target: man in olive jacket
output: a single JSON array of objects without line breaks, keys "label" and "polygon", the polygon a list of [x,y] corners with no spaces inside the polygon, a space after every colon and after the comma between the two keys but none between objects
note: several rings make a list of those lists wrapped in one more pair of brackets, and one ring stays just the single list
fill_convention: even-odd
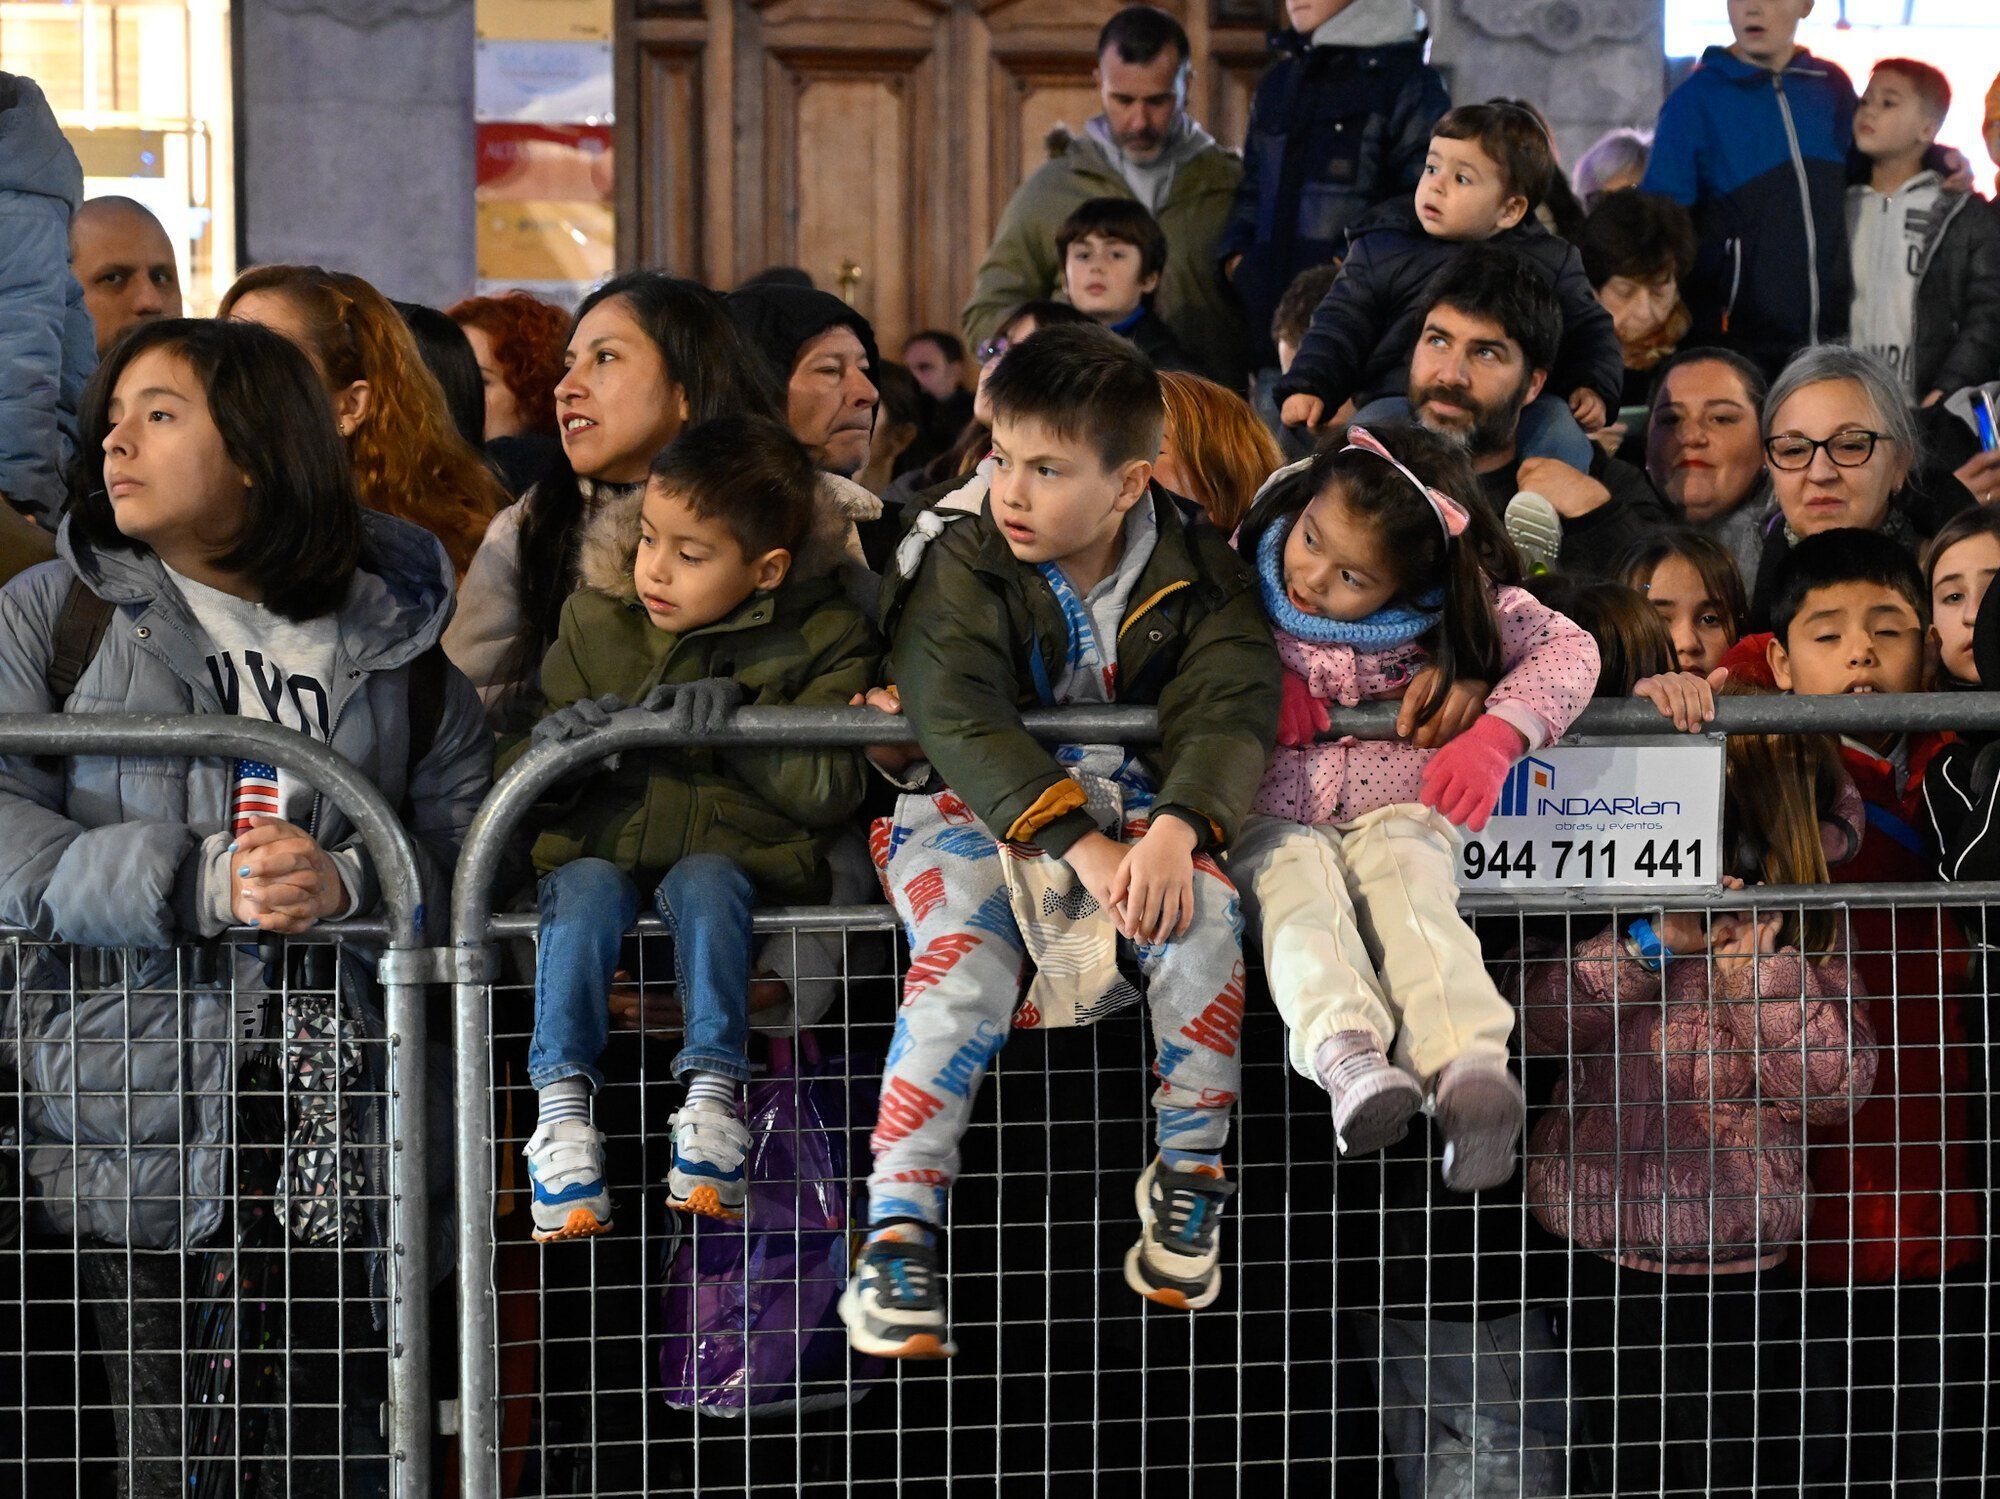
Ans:
[{"label": "man in olive jacket", "polygon": [[[939,784],[905,795],[873,836],[878,868],[909,934],[911,956],[873,1134],[869,1240],[840,1308],[855,1349],[884,1357],[945,1357],[952,1352],[937,1269],[947,1198],[977,1086],[1012,1028],[1090,1021],[1140,997],[1114,961],[1125,942],[1144,981],[1156,1052],[1154,1106],[1159,1152],[1136,1189],[1142,1235],[1124,1259],[1130,1289],[1180,1310],[1208,1306],[1219,1292],[1219,1227],[1232,1186],[1220,1166],[1239,1085],[1243,977],[1240,901],[1214,857],[1234,834],[1262,778],[1280,701],[1278,659],[1252,576],[1219,534],[1150,479],[1164,420],[1158,377],[1141,353],[1102,325],[1054,326],[1006,352],[988,380],[995,452],[969,483],[914,520],[884,590],[891,677]],[[1024,709],[1089,704],[1155,705],[1161,743],[1141,755],[1116,744],[1043,745],[1022,726]],[[1024,1000],[1021,980],[1030,958],[1038,971]]]},{"label": "man in olive jacket", "polygon": [[1023,302],[1057,295],[1064,283],[1056,233],[1075,210],[1089,199],[1111,196],[1136,199],[1160,224],[1168,242],[1168,257],[1153,307],[1204,374],[1233,390],[1242,390],[1248,371],[1248,338],[1241,306],[1217,273],[1217,250],[1231,215],[1243,163],[1185,113],[1191,54],[1186,34],[1172,18],[1151,6],[1133,5],[1115,14],[1099,35],[1096,83],[1104,110],[1078,136],[1059,126],[1048,138],[1050,159],[1018,188],[1005,209],[961,317],[965,334],[975,349]]}]

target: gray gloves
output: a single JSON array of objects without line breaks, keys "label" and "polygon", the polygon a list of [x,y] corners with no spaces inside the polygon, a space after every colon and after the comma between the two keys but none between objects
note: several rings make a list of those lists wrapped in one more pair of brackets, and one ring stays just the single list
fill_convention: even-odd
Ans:
[{"label": "gray gloves", "polygon": [[534,745],[573,740],[604,726],[612,714],[623,710],[627,705],[614,694],[606,694],[594,700],[581,699],[543,718],[535,724],[530,733],[530,742]]},{"label": "gray gloves", "polygon": [[699,735],[711,734],[722,726],[729,713],[743,702],[745,694],[740,683],[728,677],[711,677],[684,684],[659,686],[649,693],[637,706],[663,715],[663,724],[678,731]]},{"label": "gray gloves", "polygon": [[[741,684],[731,678],[715,677],[682,684],[661,685],[648,692],[636,706],[642,710],[662,715],[663,726],[699,736],[719,729],[731,711],[742,703],[745,695]],[[593,699],[581,699],[541,719],[531,730],[530,739],[533,745],[574,740],[605,726],[612,715],[624,710],[628,704],[612,693]]]}]

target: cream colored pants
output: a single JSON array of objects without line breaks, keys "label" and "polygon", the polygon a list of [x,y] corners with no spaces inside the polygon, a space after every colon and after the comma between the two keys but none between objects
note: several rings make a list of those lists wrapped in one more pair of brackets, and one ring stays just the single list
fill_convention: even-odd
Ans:
[{"label": "cream colored pants", "polygon": [[1478,939],[1456,911],[1459,831],[1438,813],[1418,805],[1398,803],[1341,825],[1308,825],[1258,816],[1248,818],[1227,860],[1254,938],[1261,941],[1269,989],[1290,1030],[1290,1060],[1299,1074],[1316,1079],[1312,1060],[1323,1043],[1341,1031],[1371,1032],[1400,1065],[1427,1087],[1446,1064],[1469,1055],[1505,1061],[1515,1014],[1484,969]]}]

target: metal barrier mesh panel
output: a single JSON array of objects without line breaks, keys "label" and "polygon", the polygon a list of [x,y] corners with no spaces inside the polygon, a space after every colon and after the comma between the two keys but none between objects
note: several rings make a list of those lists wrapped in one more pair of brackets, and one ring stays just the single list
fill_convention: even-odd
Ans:
[{"label": "metal barrier mesh panel", "polygon": [[0,1492],[39,1495],[96,1492],[142,1495],[320,1495],[385,1493],[389,1474],[380,1416],[388,1380],[382,1245],[387,1218],[383,1020],[358,980],[368,967],[336,934],[242,949],[221,943],[160,953],[87,951],[0,933],[0,1128]]},{"label": "metal barrier mesh panel", "polygon": [[[533,1008],[530,942],[511,943],[511,970],[491,988],[502,1452],[498,1485],[512,1494],[1047,1493],[1497,1495],[1986,1493],[1999,1466],[1989,1399],[1996,1349],[1985,1189],[1993,1170],[1985,951],[1939,906],[1839,915],[1815,977],[1788,979],[1708,955],[1666,992],[1590,955],[1613,911],[1477,919],[1492,971],[1529,1020],[1516,1027],[1530,1103],[1527,1166],[1506,1187],[1471,1198],[1445,1190],[1430,1122],[1381,1155],[1338,1158],[1325,1094],[1285,1065],[1283,1027],[1261,993],[1249,1005],[1222,1299],[1192,1316],[1150,1306],[1127,1289],[1118,1265],[1138,1230],[1132,1186],[1152,1153],[1145,1017],[1129,1012],[1083,1030],[1015,1033],[982,1087],[952,1200],[946,1259],[956,1359],[898,1368],[849,1358],[829,1301],[858,1235],[873,1099],[906,953],[887,929],[836,933],[842,969],[805,1070],[829,1147],[845,1156],[843,1237],[798,1224],[826,1200],[817,1183],[754,1176],[749,1232],[666,1210],[673,967],[663,935],[631,939],[596,1121],[607,1133],[616,1230],[604,1238],[542,1246],[529,1241],[520,1153],[535,1117],[524,1065]],[[1771,946],[1796,942],[1804,912],[1748,911],[1784,921]]]}]

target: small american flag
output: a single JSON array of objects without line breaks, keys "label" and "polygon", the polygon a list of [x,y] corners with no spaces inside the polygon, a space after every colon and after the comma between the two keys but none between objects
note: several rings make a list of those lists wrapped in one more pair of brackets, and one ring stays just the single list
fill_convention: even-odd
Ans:
[{"label": "small american flag", "polygon": [[234,836],[250,830],[252,816],[279,817],[281,813],[277,768],[272,764],[239,758],[235,763],[236,784],[232,806],[231,831]]}]

